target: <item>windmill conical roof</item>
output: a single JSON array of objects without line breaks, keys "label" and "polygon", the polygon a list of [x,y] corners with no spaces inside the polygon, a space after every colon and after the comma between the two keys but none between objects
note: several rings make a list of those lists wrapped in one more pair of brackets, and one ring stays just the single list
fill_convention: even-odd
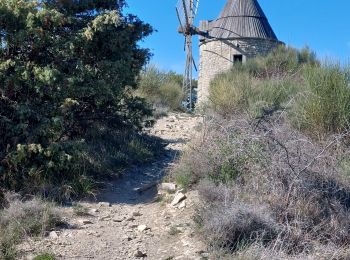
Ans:
[{"label": "windmill conical roof", "polygon": [[258,38],[278,40],[274,32],[269,23],[267,18],[259,4],[257,0],[228,0],[225,6],[218,19],[210,22],[209,31],[209,36],[215,38],[223,39],[238,38]]}]

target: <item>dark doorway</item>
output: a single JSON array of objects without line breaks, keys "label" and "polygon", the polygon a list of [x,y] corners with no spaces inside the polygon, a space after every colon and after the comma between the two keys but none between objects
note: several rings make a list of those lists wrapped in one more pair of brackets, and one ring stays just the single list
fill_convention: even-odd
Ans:
[{"label": "dark doorway", "polygon": [[233,55],[233,62],[236,63],[242,63],[243,61],[243,55]]}]

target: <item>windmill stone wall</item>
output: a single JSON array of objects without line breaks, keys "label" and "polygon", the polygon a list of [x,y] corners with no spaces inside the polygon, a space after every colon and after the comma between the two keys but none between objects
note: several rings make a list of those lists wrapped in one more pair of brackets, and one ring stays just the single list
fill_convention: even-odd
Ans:
[{"label": "windmill stone wall", "polygon": [[215,77],[217,75],[230,69],[234,63],[234,55],[242,55],[243,62],[250,58],[256,57],[258,55],[264,55],[269,53],[272,49],[277,47],[280,43],[275,41],[259,39],[241,39],[239,40],[217,40],[206,42],[200,44],[200,61],[199,65],[198,88],[198,99],[200,103],[204,102],[208,99],[210,83]]},{"label": "windmill stone wall", "polygon": [[268,22],[267,19],[257,1],[258,0],[229,0],[226,5],[219,18],[213,21],[202,21],[199,30],[207,34],[200,37],[200,56],[198,86],[198,102],[202,103],[208,100],[210,83],[217,75],[230,69],[234,63],[237,56],[241,58],[243,62],[258,55],[266,55],[274,48],[281,44],[278,40]]}]

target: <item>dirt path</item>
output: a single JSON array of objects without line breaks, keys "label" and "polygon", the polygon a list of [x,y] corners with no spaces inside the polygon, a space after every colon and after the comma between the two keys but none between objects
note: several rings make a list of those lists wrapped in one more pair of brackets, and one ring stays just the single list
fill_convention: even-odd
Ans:
[{"label": "dirt path", "polygon": [[172,207],[170,203],[175,195],[167,195],[167,199],[159,199],[157,186],[153,185],[160,182],[169,168],[195,132],[195,127],[202,119],[183,114],[173,114],[165,118],[160,119],[150,132],[152,134],[162,138],[168,143],[166,152],[162,158],[148,167],[132,169],[121,179],[110,184],[94,203],[88,202],[80,203],[89,214],[78,218],[71,207],[62,209],[66,214],[70,228],[52,232],[50,236],[41,241],[30,241],[22,247],[27,256],[23,259],[32,259],[32,256],[42,252],[51,252],[59,259],[153,259],[157,260],[184,259],[206,259],[205,247],[194,234],[194,225],[192,218],[194,211],[194,206],[198,197],[195,191],[187,193],[185,201]]}]

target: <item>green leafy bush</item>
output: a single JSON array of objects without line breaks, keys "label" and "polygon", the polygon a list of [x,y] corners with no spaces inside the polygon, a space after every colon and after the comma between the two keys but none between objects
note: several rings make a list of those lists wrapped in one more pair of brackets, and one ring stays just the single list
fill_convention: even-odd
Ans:
[{"label": "green leafy bush", "polygon": [[[153,29],[133,15],[123,15],[124,1],[105,0],[77,1],[32,0],[28,1],[16,0],[0,0],[0,27],[1,31],[0,64],[0,187],[28,193],[38,193],[60,198],[64,198],[92,191],[93,187],[91,180],[108,171],[116,172],[128,161],[136,161],[132,151],[128,151],[128,144],[132,138],[145,139],[137,133],[147,124],[152,112],[143,99],[134,96],[134,90],[137,86],[136,78],[150,55],[149,50],[138,47],[138,42],[151,33]],[[116,165],[114,158],[119,156],[120,165]],[[114,149],[120,149],[112,154],[107,154]],[[107,136],[113,136],[111,141],[107,140]],[[96,147],[100,149],[101,153],[94,151]],[[125,135],[131,135],[125,140]]]},{"label": "green leafy bush", "polygon": [[153,107],[157,109],[165,107],[171,110],[182,110],[181,103],[184,100],[185,94],[183,91],[182,86],[183,77],[173,72],[165,72],[161,71],[154,66],[149,66],[141,73],[139,83],[139,88],[137,92],[140,96],[145,98]]},{"label": "green leafy bush", "polygon": [[225,116],[229,116],[235,112],[243,110],[247,112],[253,117],[259,117],[267,110],[280,107],[286,102],[302,88],[301,77],[301,73],[306,66],[316,67],[320,66],[315,57],[315,54],[306,49],[300,51],[287,47],[281,46],[272,51],[269,55],[248,60],[246,64],[238,64],[232,67],[231,71],[219,75],[212,81],[209,93],[209,98],[215,112]]}]

